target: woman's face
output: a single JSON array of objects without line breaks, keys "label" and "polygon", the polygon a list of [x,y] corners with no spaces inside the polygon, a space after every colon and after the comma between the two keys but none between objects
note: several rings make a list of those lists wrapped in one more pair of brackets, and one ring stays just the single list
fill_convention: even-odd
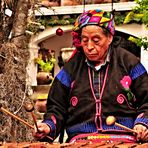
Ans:
[{"label": "woman's face", "polygon": [[110,33],[107,37],[104,33],[102,28],[98,26],[94,25],[89,25],[87,26],[82,28],[81,39],[81,44],[83,48],[85,54],[87,58],[91,61],[93,61],[97,63],[101,63],[104,62],[105,58],[106,58],[107,52],[109,48],[110,43],[112,42],[113,37]]}]

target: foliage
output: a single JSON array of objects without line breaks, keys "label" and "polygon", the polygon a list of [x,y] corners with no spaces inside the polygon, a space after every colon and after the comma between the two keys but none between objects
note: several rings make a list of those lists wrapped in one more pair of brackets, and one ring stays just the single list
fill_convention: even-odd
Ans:
[{"label": "foliage", "polygon": [[52,57],[49,59],[45,61],[41,58],[39,57],[35,59],[35,64],[36,62],[39,66],[39,69],[41,69],[41,71],[47,72],[51,72],[55,64],[56,60],[54,57]]},{"label": "foliage", "polygon": [[[148,23],[148,0],[135,0],[135,1],[137,4],[138,5],[131,10],[133,11],[128,11],[114,12],[115,14],[114,13],[115,24],[117,25],[121,24],[134,23],[145,24],[147,27]],[[34,34],[39,32],[43,30],[47,27],[50,26],[67,25],[73,25],[75,21],[75,20],[79,14],[75,14],[67,17],[59,15],[55,15],[50,17],[51,16],[46,16],[42,15],[41,17],[37,17],[35,20],[36,24],[29,24],[27,28],[27,30],[28,30],[34,33]]]},{"label": "foliage", "polygon": [[[66,18],[65,18],[64,14],[63,16],[54,16],[48,17],[50,16],[46,17],[40,17],[36,19],[36,24],[28,24],[27,29],[29,31],[33,32],[35,34],[45,29],[41,26],[45,26],[45,28],[49,27],[50,26],[52,27],[55,26],[63,25],[61,26],[68,25],[73,25],[75,21],[79,14],[76,15],[73,15]],[[115,12],[115,23],[116,25],[123,24],[125,17],[127,14],[127,12]]]},{"label": "foliage", "polygon": [[123,24],[125,18],[127,14],[125,11],[125,13],[121,12],[123,13],[119,12],[115,12],[114,18],[116,26],[117,25]]},{"label": "foliage", "polygon": [[132,9],[133,10],[129,12],[125,18],[124,23],[130,23],[134,22],[138,23],[142,23],[146,25],[148,28],[147,24],[148,26],[148,0],[135,0],[135,1],[138,5]]},{"label": "foliage", "polygon": [[70,25],[74,24],[75,20],[77,16],[74,17],[64,18],[64,16],[60,17],[56,17],[56,19],[54,16],[50,18],[49,17],[43,18],[37,18],[36,20],[36,24],[28,24],[27,29],[29,31],[33,32],[35,34],[42,31],[43,30],[48,27],[51,26],[51,27],[61,25]]},{"label": "foliage", "polygon": [[57,20],[51,19],[49,23],[47,24],[50,26],[61,25],[59,24],[65,25],[69,25],[74,23],[75,21],[75,19],[73,18],[67,18],[69,19],[65,19]]},{"label": "foliage", "polygon": [[[123,24],[136,23],[141,24],[145,24],[146,27],[148,27],[148,0],[135,0],[135,1],[137,4],[136,8],[135,6],[131,11],[126,11],[114,12],[114,16],[115,24],[118,25]],[[79,14],[74,14],[76,15],[68,15],[68,17],[63,16],[59,15],[44,17],[46,16],[37,18],[37,23],[41,24],[40,25],[35,27],[36,26],[28,28],[35,33],[36,33],[42,30],[43,27],[38,27],[41,26],[45,26],[45,28],[49,26],[67,25],[73,25],[75,21]],[[146,38],[138,38],[140,39],[136,39],[136,41],[134,41],[137,45],[141,47],[142,45],[146,50],[147,48],[147,40],[144,39]]]},{"label": "foliage", "polygon": [[38,33],[40,31],[45,29],[45,28],[42,24],[36,23],[38,24],[27,24],[27,30],[32,32],[34,34]]},{"label": "foliage", "polygon": [[[138,23],[145,24],[146,28],[148,27],[148,0],[135,0],[135,1],[138,5],[134,8],[127,14],[123,23],[125,23],[125,24],[134,22]],[[137,46],[142,47],[146,50],[148,49],[148,38],[146,37],[138,37],[140,38],[129,37],[129,40],[135,43],[136,43]]]},{"label": "foliage", "polygon": [[148,48],[148,38],[147,37],[143,37],[142,39],[142,37],[138,38],[135,38],[130,36],[128,40],[133,41],[131,42],[137,43],[135,44],[139,47],[143,47],[146,51]]}]

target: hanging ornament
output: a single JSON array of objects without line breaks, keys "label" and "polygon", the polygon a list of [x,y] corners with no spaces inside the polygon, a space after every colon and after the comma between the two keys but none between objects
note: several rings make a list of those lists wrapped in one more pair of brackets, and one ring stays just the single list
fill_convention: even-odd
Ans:
[{"label": "hanging ornament", "polygon": [[64,32],[63,31],[61,28],[58,28],[56,31],[56,35],[61,36],[62,36]]}]

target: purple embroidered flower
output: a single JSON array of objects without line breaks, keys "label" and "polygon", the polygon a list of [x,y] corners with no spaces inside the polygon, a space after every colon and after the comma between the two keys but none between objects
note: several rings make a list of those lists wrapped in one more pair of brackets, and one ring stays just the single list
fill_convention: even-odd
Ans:
[{"label": "purple embroidered flower", "polygon": [[124,76],[122,80],[120,82],[125,89],[129,89],[129,88],[131,84],[131,78],[128,76]]},{"label": "purple embroidered flower", "polygon": [[126,97],[122,94],[119,94],[117,97],[117,101],[119,104],[123,104],[124,101]]},{"label": "purple embroidered flower", "polygon": [[78,102],[78,98],[74,96],[75,97],[72,97],[70,101],[72,106],[76,106]]}]

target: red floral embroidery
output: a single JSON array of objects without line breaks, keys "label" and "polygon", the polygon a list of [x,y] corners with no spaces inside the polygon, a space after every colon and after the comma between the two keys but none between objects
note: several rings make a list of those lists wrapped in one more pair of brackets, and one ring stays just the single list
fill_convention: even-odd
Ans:
[{"label": "red floral embroidery", "polygon": [[71,90],[73,87],[75,82],[74,80],[71,84]]},{"label": "red floral embroidery", "polygon": [[125,89],[129,89],[129,88],[131,84],[131,78],[128,76],[124,76],[122,80],[120,82]]},{"label": "red floral embroidery", "polygon": [[76,106],[78,102],[78,98],[74,96],[75,97],[72,97],[70,101],[72,106]]},{"label": "red floral embroidery", "polygon": [[123,94],[119,94],[117,97],[117,101],[119,104],[123,104],[123,103],[126,98]]},{"label": "red floral embroidery", "polygon": [[51,118],[54,123],[55,125],[56,123],[56,119],[54,115],[52,115]]},{"label": "red floral embroidery", "polygon": [[121,85],[122,85],[127,93],[127,98],[129,102],[130,103],[134,101],[136,101],[136,99],[133,93],[131,92],[130,87],[132,81],[130,77],[131,76],[124,76],[122,80],[120,80]]},{"label": "red floral embroidery", "polygon": [[141,118],[144,117],[144,113],[140,113],[142,114],[139,114],[137,118]]}]

